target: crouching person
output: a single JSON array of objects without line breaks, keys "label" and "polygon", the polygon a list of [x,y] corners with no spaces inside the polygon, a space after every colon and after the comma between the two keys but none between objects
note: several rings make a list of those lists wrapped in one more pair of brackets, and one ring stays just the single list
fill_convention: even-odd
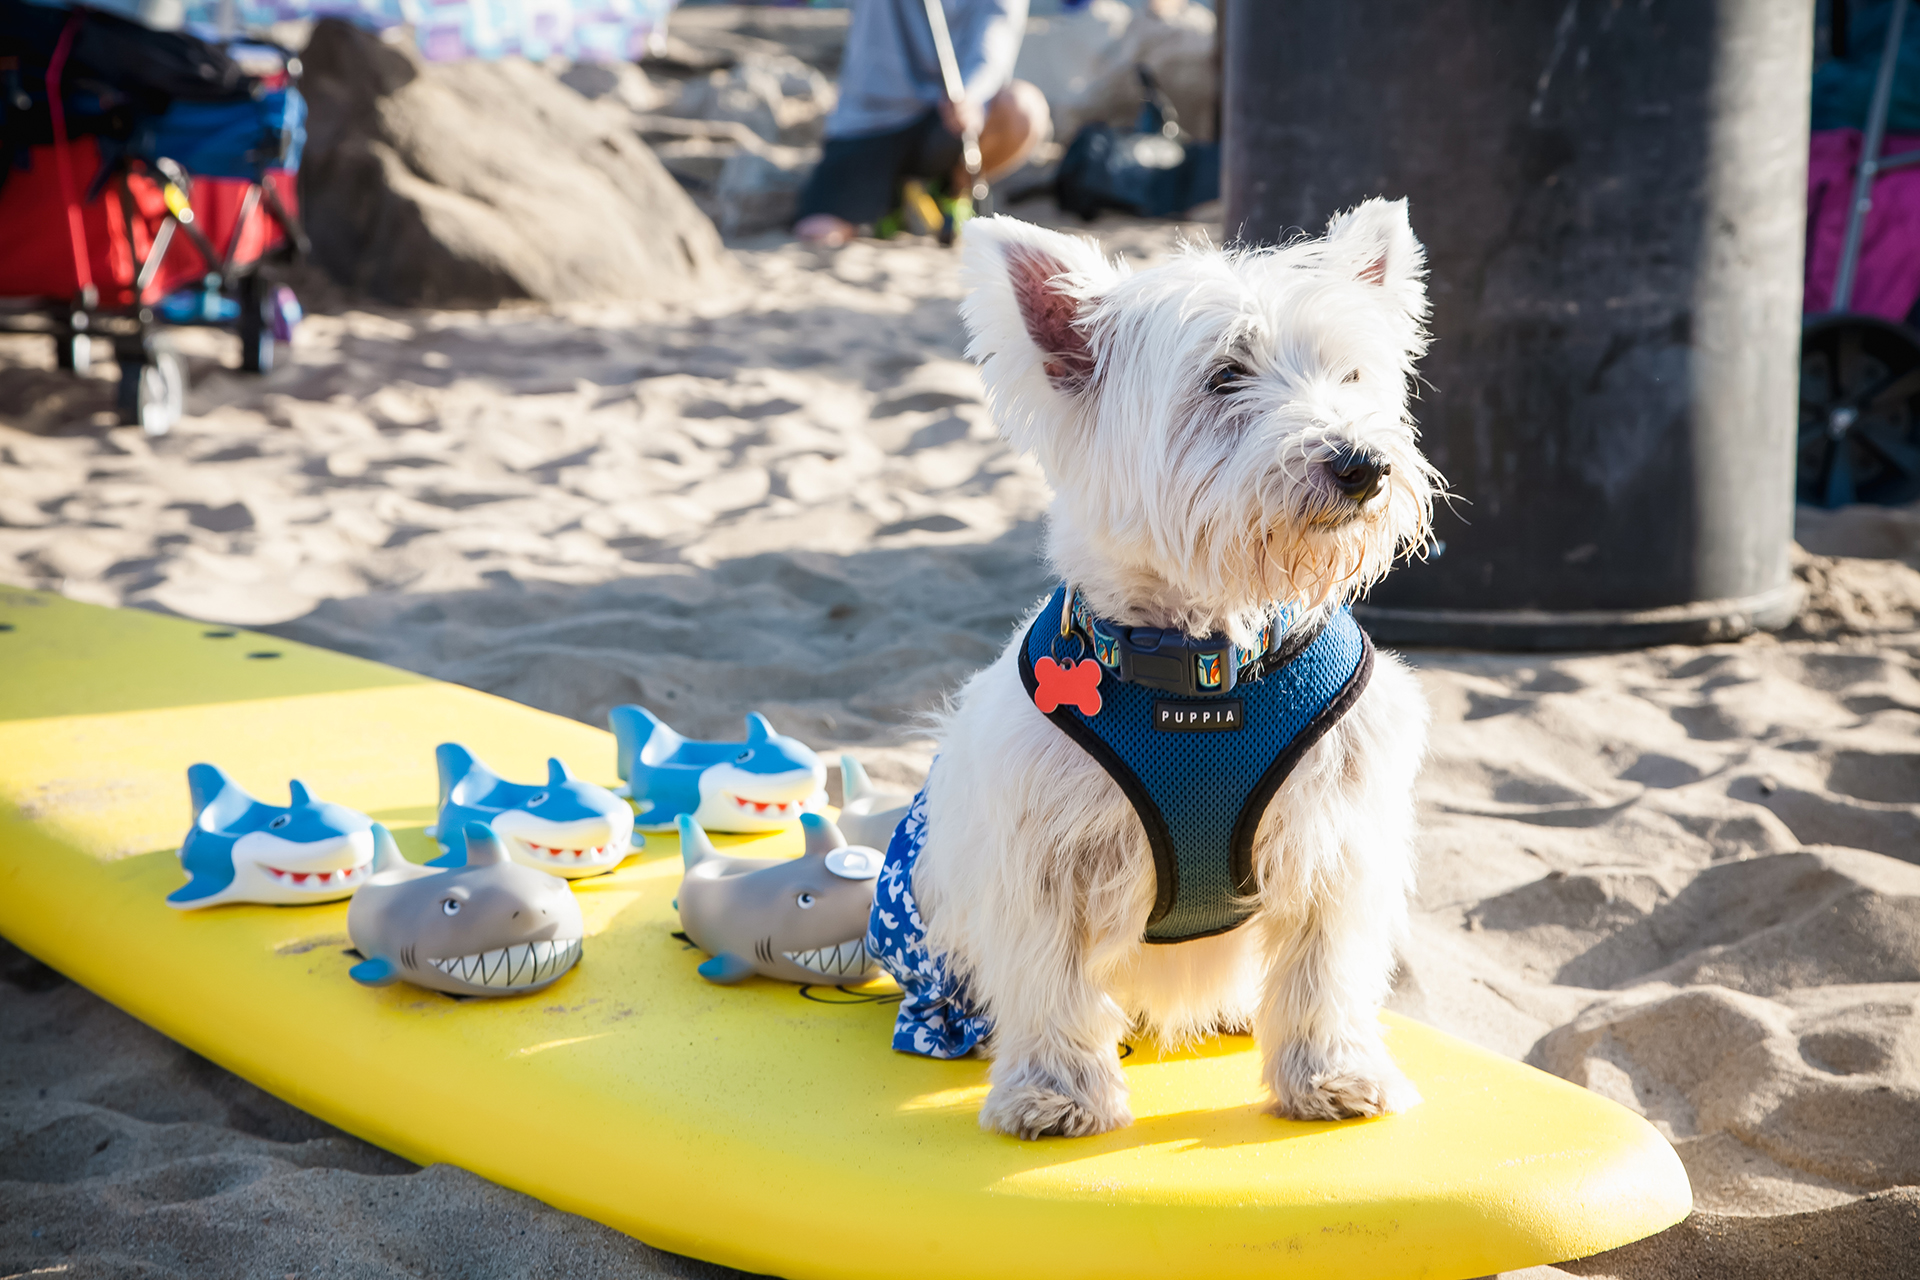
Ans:
[{"label": "crouching person", "polygon": [[924,0],[855,0],[836,106],[828,120],[823,155],[801,196],[793,230],[803,241],[830,246],[840,245],[899,210],[908,229],[925,232],[941,221],[929,191],[950,195],[967,191],[961,137],[978,130],[983,175],[989,182],[1016,169],[1052,132],[1046,98],[1034,85],[1011,78],[1027,18],[1027,0],[941,0],[965,94],[956,105],[948,97]]}]

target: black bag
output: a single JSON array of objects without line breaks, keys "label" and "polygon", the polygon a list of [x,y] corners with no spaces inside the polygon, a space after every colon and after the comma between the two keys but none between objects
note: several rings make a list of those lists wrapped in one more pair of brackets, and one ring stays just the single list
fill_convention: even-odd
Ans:
[{"label": "black bag", "polygon": [[[143,112],[158,114],[174,100],[202,102],[236,101],[250,96],[250,84],[241,68],[224,49],[185,32],[157,31],[111,14],[85,10],[72,42],[63,76],[63,90],[124,94]],[[44,91],[44,75],[53,51],[73,12],[15,0],[0,0],[0,56],[21,73],[27,92]]]},{"label": "black bag", "polygon": [[[157,31],[114,15],[80,10],[61,76],[64,132],[69,139],[92,135],[103,141],[101,169],[92,178],[86,198],[93,199],[116,161],[122,144],[131,136],[141,118],[162,115],[173,102],[241,102],[252,96],[253,84],[226,50],[185,32]],[[30,148],[51,145],[55,140],[46,81],[52,56],[76,12],[17,0],[0,0],[0,189]]]},{"label": "black bag", "polygon": [[1138,68],[1143,88],[1142,111],[1133,133],[1123,132],[1103,122],[1087,125],[1075,136],[1062,159],[1055,178],[1055,197],[1060,208],[1090,221],[1108,207],[1137,216],[1160,217],[1173,216],[1220,196],[1220,160],[1218,144],[1183,141],[1175,111],[1144,65]]}]

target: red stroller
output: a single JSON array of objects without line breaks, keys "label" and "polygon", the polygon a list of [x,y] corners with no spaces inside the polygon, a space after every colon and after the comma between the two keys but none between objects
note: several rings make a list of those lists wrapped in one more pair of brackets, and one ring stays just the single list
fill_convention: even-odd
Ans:
[{"label": "red stroller", "polygon": [[121,371],[117,404],[122,420],[157,435],[168,431],[182,412],[187,369],[163,332],[168,325],[217,325],[238,331],[245,370],[266,371],[300,315],[290,289],[271,284],[260,268],[305,246],[297,216],[294,177],[304,136],[304,104],[290,82],[298,61],[266,44],[216,46],[184,34],[152,31],[109,14],[0,2],[0,161],[0,330],[48,334],[62,369],[86,370],[97,338],[110,342]]}]

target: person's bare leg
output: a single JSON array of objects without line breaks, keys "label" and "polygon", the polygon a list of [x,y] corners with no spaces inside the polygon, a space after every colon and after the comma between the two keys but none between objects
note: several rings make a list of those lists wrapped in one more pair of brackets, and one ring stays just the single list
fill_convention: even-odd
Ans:
[{"label": "person's bare leg", "polygon": [[[1015,171],[1035,149],[1051,137],[1051,116],[1045,95],[1030,82],[1014,80],[990,101],[980,140],[984,177],[990,183]],[[956,170],[955,190],[966,190],[966,173],[963,168]]]},{"label": "person's bare leg", "polygon": [[796,237],[804,242],[824,247],[837,247],[845,244],[855,237],[856,229],[852,224],[834,214],[818,213],[800,219],[794,226],[793,230]]}]

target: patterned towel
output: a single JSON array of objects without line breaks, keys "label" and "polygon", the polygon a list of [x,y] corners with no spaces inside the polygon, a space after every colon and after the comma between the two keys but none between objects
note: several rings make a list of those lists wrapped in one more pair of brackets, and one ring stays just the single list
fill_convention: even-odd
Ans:
[{"label": "patterned towel", "polygon": [[891,1042],[895,1050],[940,1059],[962,1058],[990,1034],[991,1020],[975,1012],[964,983],[949,976],[944,956],[933,954],[927,946],[924,927],[912,892],[912,873],[924,841],[926,829],[926,790],[920,791],[891,838],[878,881],[866,945],[904,991]]}]

